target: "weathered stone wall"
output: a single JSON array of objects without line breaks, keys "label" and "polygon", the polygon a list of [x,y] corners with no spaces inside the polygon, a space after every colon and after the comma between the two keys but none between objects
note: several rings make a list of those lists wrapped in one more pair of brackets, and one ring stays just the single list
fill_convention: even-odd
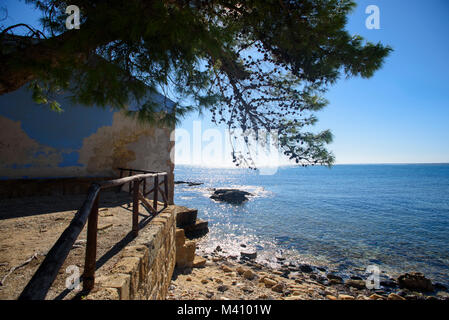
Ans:
[{"label": "weathered stone wall", "polygon": [[110,274],[97,277],[94,290],[88,295],[87,299],[94,300],[156,300],[165,299],[175,265],[176,259],[176,245],[175,241],[176,217],[175,206],[170,206],[152,220],[144,229],[140,230],[139,236],[126,247],[123,251],[120,259],[113,268]]},{"label": "weathered stone wall", "polygon": [[175,205],[170,205],[154,218],[139,233],[138,237],[123,249],[119,260],[114,266],[109,274],[98,276],[96,280],[95,289],[88,295],[87,299],[92,300],[156,300],[165,299],[175,267],[180,269],[204,266],[206,260],[195,255],[196,241],[186,238],[185,230],[186,226],[196,226],[195,233],[186,233],[194,235],[207,233],[207,222],[197,223],[197,210]]}]

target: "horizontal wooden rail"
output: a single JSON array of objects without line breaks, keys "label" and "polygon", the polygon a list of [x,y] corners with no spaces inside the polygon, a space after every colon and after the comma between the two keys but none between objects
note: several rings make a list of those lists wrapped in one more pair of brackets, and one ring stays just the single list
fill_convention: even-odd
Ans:
[{"label": "horizontal wooden rail", "polygon": [[[95,279],[95,266],[96,262],[98,209],[99,195],[102,190],[120,186],[128,183],[133,184],[133,232],[136,236],[138,232],[138,205],[139,197],[143,198],[142,194],[139,190],[140,181],[153,177],[158,186],[158,177],[164,177],[165,187],[165,192],[168,192],[167,172],[151,172],[149,173],[139,174],[117,179],[93,183],[89,188],[86,199],[70,223],[53,246],[48,252],[44,260],[39,267],[18,298],[20,300],[41,300],[45,298],[58,273],[79,235],[82,231],[87,221],[89,221],[88,225],[85,262],[83,278],[83,288],[90,291],[93,287]],[[157,203],[153,203],[152,213],[157,214]],[[144,170],[127,169],[136,172],[144,172]],[[145,205],[151,207],[146,200]],[[161,189],[156,188],[155,194]],[[165,208],[169,203],[165,202]],[[157,195],[154,196],[155,200],[157,200]]]}]

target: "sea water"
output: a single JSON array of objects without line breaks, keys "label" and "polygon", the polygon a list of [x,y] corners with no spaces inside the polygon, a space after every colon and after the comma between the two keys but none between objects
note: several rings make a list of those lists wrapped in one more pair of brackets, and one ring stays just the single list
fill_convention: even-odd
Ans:
[{"label": "sea water", "polygon": [[[281,167],[272,175],[262,175],[257,171],[242,169],[217,169],[181,166],[175,167],[175,180],[180,180],[204,183],[198,186],[190,186],[178,183],[175,188],[175,204],[198,208],[198,217],[209,221],[210,233],[200,241],[200,249],[210,253],[219,245],[227,254],[238,256],[240,251],[257,250],[258,260],[270,264],[275,264],[279,255],[297,262],[327,267],[331,270],[343,273],[359,272],[374,264],[391,276],[410,271],[418,271],[438,282],[449,284],[449,164],[417,164],[399,165],[335,165],[330,169],[326,167]],[[240,205],[235,205],[217,202],[209,198],[214,188],[237,188],[254,194],[248,201]]]}]

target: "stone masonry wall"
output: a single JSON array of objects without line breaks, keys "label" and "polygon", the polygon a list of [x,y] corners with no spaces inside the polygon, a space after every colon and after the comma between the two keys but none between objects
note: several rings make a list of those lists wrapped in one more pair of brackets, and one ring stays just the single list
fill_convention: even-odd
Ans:
[{"label": "stone masonry wall", "polygon": [[150,223],[139,231],[139,236],[124,248],[121,259],[116,264],[113,268],[110,274],[97,277],[94,290],[86,298],[90,300],[156,300],[165,299],[175,265],[176,253],[175,237],[176,223],[176,217],[175,206],[170,206],[150,221]]},{"label": "stone masonry wall", "polygon": [[207,231],[207,222],[197,219],[197,210],[174,205],[170,205],[150,221],[144,228],[139,231],[139,235],[128,245],[122,251],[120,259],[114,266],[109,274],[97,276],[94,290],[87,296],[87,300],[158,300],[165,299],[175,267],[180,268],[187,268],[201,266],[206,262],[203,258],[195,256],[196,242],[192,240],[188,240],[185,236],[204,235]]}]

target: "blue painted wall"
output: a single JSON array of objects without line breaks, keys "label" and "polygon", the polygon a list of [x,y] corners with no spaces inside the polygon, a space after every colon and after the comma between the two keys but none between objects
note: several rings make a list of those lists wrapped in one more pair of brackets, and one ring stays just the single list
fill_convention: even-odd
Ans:
[{"label": "blue painted wall", "polygon": [[[113,126],[114,117],[116,113],[109,107],[87,106],[71,103],[68,94],[61,94],[57,99],[64,111],[60,113],[53,111],[46,105],[40,105],[33,102],[31,91],[25,86],[14,92],[0,96],[0,138],[0,179],[23,178],[31,177],[64,176],[82,176],[87,163],[79,163],[80,150],[83,146],[83,140],[97,133],[100,128]],[[163,107],[173,108],[174,103],[161,95],[152,95],[153,99]],[[114,136],[117,132],[113,130],[109,134]],[[128,130],[135,127],[128,124]],[[41,168],[45,173],[39,174]],[[17,146],[17,152],[13,149]]]},{"label": "blue painted wall", "polygon": [[100,127],[112,125],[113,116],[113,112],[111,108],[102,108],[95,106],[89,107],[71,103],[66,95],[61,95],[58,99],[64,111],[60,113],[54,112],[46,105],[40,105],[33,102],[31,98],[31,92],[25,87],[14,92],[0,96],[0,116],[16,121],[20,121],[22,129],[29,137],[44,145],[58,149],[71,151],[62,154],[63,160],[58,166],[62,167],[82,165],[78,163],[78,154],[76,150],[80,149],[82,145],[83,139],[95,133]]},{"label": "blue painted wall", "polygon": [[64,111],[60,113],[54,112],[46,105],[41,105],[34,103],[31,99],[31,93],[26,88],[22,88],[12,93],[0,96],[0,115],[16,121],[21,121],[23,130],[32,138],[43,144],[57,148],[68,148],[79,149],[82,144],[82,138],[86,137],[94,133],[99,127],[112,124],[113,114],[110,108],[89,107],[77,104],[72,104],[66,96],[62,95],[58,99]]}]

